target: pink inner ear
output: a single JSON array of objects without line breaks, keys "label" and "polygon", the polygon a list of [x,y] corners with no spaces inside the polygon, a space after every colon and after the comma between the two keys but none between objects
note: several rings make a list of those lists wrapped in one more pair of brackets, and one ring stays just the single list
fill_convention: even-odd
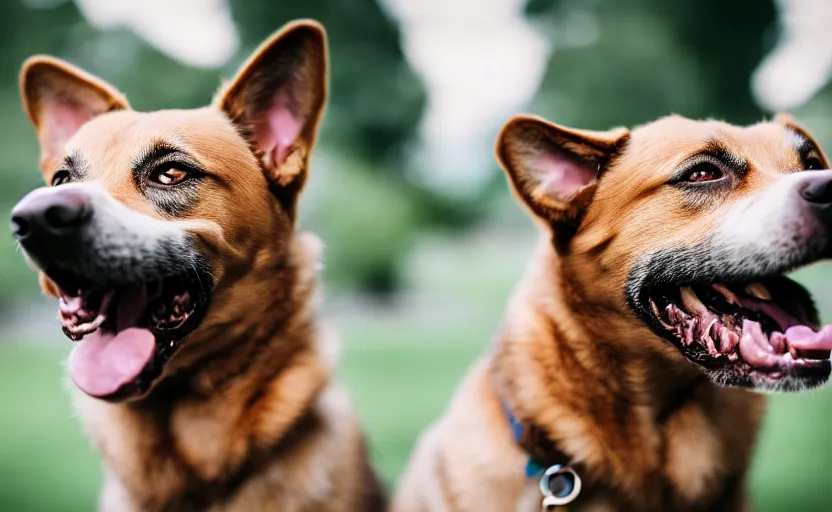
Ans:
[{"label": "pink inner ear", "polygon": [[274,153],[274,162],[277,166],[283,162],[288,154],[289,149],[299,137],[302,126],[299,120],[295,118],[288,107],[288,95],[284,92],[279,92],[275,97],[269,109],[265,114],[265,121],[261,126],[257,137],[260,148],[265,154]]},{"label": "pink inner ear", "polygon": [[539,183],[540,190],[556,199],[564,201],[572,198],[584,187],[593,181],[596,177],[596,173],[589,162],[581,161],[576,157],[563,152],[545,152],[536,158],[530,167],[534,175],[533,180]]},{"label": "pink inner ear", "polygon": [[44,142],[48,144],[53,152],[62,151],[66,144],[82,126],[93,117],[93,113],[86,108],[69,103],[52,100],[44,101],[42,112],[42,120],[45,138]]}]

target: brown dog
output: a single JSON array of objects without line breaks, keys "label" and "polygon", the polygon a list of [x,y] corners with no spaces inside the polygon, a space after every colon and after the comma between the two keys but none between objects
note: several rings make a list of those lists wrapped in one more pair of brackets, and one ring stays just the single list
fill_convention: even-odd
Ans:
[{"label": "brown dog", "polygon": [[137,113],[113,87],[65,63],[49,57],[35,57],[24,63],[21,85],[25,110],[36,128],[42,150],[41,167],[48,186],[31,193],[19,202],[12,214],[13,229],[28,258],[39,268],[45,291],[60,298],[60,316],[66,336],[79,342],[69,358],[68,373],[79,389],[76,405],[87,430],[106,461],[106,478],[99,506],[102,511],[244,510],[321,511],[382,511],[383,498],[367,459],[362,433],[347,396],[332,380],[335,341],[322,330],[315,319],[314,304],[318,244],[315,238],[294,231],[298,196],[307,178],[307,165],[328,90],[325,32],[316,22],[296,22],[286,27],[261,46],[209,108]]},{"label": "brown dog", "polygon": [[[825,157],[812,137],[786,117],[744,128],[718,122],[668,117],[630,131],[589,132],[556,126],[537,118],[517,117],[504,126],[496,149],[516,193],[547,228],[532,266],[514,294],[490,355],[472,369],[444,416],[423,435],[392,507],[396,511],[538,511],[545,502],[566,504],[568,510],[688,511],[747,510],[746,477],[765,398],[748,390],[799,390],[819,386],[829,378],[832,325],[819,330],[817,316],[808,293],[782,273],[831,254],[832,240],[832,175]],[[541,469],[567,464],[579,477],[563,469],[541,478]]]}]

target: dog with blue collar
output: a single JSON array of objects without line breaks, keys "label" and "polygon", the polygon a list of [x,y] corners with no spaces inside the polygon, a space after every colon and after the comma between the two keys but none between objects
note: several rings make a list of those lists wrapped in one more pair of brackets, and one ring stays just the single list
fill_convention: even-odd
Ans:
[{"label": "dog with blue collar", "polygon": [[512,294],[500,328],[484,360],[469,371],[446,411],[423,435],[394,498],[392,512],[532,512],[546,505],[577,511],[700,512],[749,510],[748,475],[766,403],[766,392],[808,390],[825,384],[832,372],[832,326],[821,326],[809,292],[785,275],[796,267],[832,256],[832,169],[814,137],[787,115],[745,127],[711,120],[697,121],[672,115],[636,128],[598,131],[567,128],[533,116],[516,116],[505,125],[497,142],[497,155],[516,194],[541,225],[541,238],[528,270]]}]

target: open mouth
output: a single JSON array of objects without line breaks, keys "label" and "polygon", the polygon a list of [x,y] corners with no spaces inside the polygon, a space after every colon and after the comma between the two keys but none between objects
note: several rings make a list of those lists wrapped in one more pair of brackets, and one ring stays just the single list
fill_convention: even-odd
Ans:
[{"label": "open mouth", "polygon": [[143,394],[161,373],[166,363],[176,351],[181,340],[196,328],[207,307],[208,296],[199,274],[194,270],[185,273],[152,281],[111,288],[78,289],[73,293],[63,292],[60,300],[58,316],[65,334],[74,341],[80,342],[72,352],[68,363],[70,377],[81,390],[94,397],[116,400]]},{"label": "open mouth", "polygon": [[816,385],[828,379],[832,346],[832,325],[820,327],[812,300],[808,292],[795,282],[782,275],[743,283],[692,284],[681,286],[667,286],[653,289],[647,292],[653,318],[689,359],[708,369],[721,369],[726,382],[752,384],[777,381],[785,377],[796,377],[802,380],[818,380]]}]

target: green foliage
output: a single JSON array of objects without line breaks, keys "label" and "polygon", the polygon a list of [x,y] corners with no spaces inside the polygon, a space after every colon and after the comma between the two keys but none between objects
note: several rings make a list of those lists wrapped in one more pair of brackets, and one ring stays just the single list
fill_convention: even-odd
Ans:
[{"label": "green foliage", "polygon": [[717,0],[685,0],[669,2],[662,0],[596,0],[586,1],[560,0],[532,0],[527,9],[531,19],[552,39],[554,51],[533,110],[564,124],[599,129],[621,125],[632,126],[672,113],[695,118],[718,117],[736,123],[756,122],[763,115],[750,96],[750,75],[770,48],[775,15],[772,3],[747,0],[728,2]]},{"label": "green foliage", "polygon": [[344,291],[358,288],[384,294],[396,291],[400,275],[399,265],[405,256],[413,237],[414,211],[401,182],[393,178],[393,173],[378,169],[340,152],[335,159],[316,159],[322,163],[316,166],[304,204],[301,225],[317,234],[324,242],[324,276],[334,289]]},{"label": "green foliage", "polygon": [[331,99],[324,125],[324,137],[337,143],[375,164],[385,161],[397,162],[401,157],[403,145],[415,132],[425,99],[425,92],[420,81],[406,63],[401,48],[398,27],[386,15],[375,0],[332,1],[328,0],[305,0],[301,2],[261,2],[249,0],[232,0],[232,13],[243,40],[241,55],[246,55],[286,21],[299,18],[313,18],[323,23],[327,30],[330,45]]}]

